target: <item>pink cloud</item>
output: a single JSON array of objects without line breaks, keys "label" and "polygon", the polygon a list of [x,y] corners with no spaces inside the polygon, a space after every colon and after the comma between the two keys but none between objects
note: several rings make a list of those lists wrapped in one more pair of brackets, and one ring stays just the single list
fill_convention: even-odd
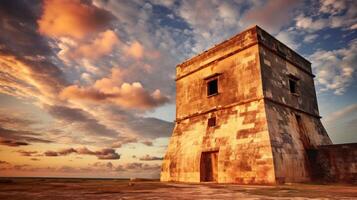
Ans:
[{"label": "pink cloud", "polygon": [[293,16],[292,14],[294,9],[299,5],[300,5],[301,1],[295,0],[272,0],[258,6],[254,6],[243,15],[242,22],[249,26],[256,24],[263,27],[263,28],[272,33],[277,33],[283,26],[288,24]]}]

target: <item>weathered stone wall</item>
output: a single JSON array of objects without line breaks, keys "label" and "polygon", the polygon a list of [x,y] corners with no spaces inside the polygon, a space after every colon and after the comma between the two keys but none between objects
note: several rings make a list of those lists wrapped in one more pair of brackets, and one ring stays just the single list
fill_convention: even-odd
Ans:
[{"label": "weathered stone wall", "polygon": [[281,56],[288,61],[292,63],[297,67],[306,72],[311,74],[312,72],[311,67],[311,63],[307,60],[281,42],[276,39],[268,33],[262,29],[256,26],[256,30],[258,37],[257,37],[259,41],[260,45],[272,50]]},{"label": "weathered stone wall", "polygon": [[[313,77],[312,75],[307,73],[296,67],[296,65],[287,61],[283,58],[277,55],[277,53],[270,50],[264,46],[260,46],[260,55],[262,75],[264,91],[264,96],[285,105],[285,106],[289,106],[314,115],[319,116],[317,101],[314,84]],[[292,76],[298,78],[297,83],[297,94],[292,94],[289,89],[289,80]],[[310,66],[306,66],[305,68],[310,68]]]},{"label": "weathered stone wall", "polygon": [[[235,103],[240,103],[254,99],[261,98],[262,94],[261,80],[260,76],[259,61],[258,46],[256,45],[238,53],[219,61],[214,62],[198,71],[176,81],[177,94],[176,95],[176,116],[177,120],[197,114],[206,112],[210,110],[226,106]],[[218,95],[207,97],[206,81],[204,79],[213,74],[218,74]]]},{"label": "weathered stone wall", "polygon": [[317,181],[332,182],[339,182],[357,184],[357,142],[352,144],[347,144],[327,145],[318,147],[316,150],[310,152],[309,156],[312,163],[314,164],[312,177]]},{"label": "weathered stone wall", "polygon": [[256,44],[258,40],[257,41],[257,36],[256,32],[258,27],[254,27],[240,33],[226,41],[225,41],[206,51],[184,62],[176,67],[176,79],[180,79],[187,75],[196,71],[216,61],[222,60],[229,56]]},{"label": "weathered stone wall", "polygon": [[[310,63],[306,61],[298,55],[263,31],[258,31],[260,38],[264,38],[259,49],[260,53],[261,69],[263,84],[263,90],[265,101],[269,130],[273,152],[275,171],[277,182],[300,182],[310,180],[310,175],[311,165],[308,160],[307,149],[313,149],[320,145],[332,144],[320,120],[313,78]],[[289,80],[291,77],[297,78],[297,94],[290,93]],[[277,50],[277,46],[284,52],[285,56]],[[300,125],[296,116],[300,117]]]},{"label": "weathered stone wall", "polygon": [[[218,183],[257,183],[261,184],[266,183],[275,183],[275,179],[272,153],[266,119],[263,100],[259,100],[244,104],[222,109],[183,120],[176,124],[174,132],[171,138],[167,152],[162,165],[161,181],[200,182],[200,157],[202,152],[214,151],[218,151]],[[208,118],[213,116],[217,117],[217,123],[216,127],[207,127]]]},{"label": "weathered stone wall", "polygon": [[[176,102],[177,110],[176,114],[177,120],[162,167],[161,181],[200,182],[200,160],[202,152],[218,151],[218,182],[227,183],[274,183],[275,179],[272,154],[263,100],[262,85],[259,61],[258,45],[253,43],[257,41],[254,28],[224,44],[225,48],[219,48],[212,53],[200,57],[200,59],[195,58],[191,61],[177,67],[177,96]],[[213,74],[218,74],[218,94],[207,98],[205,78]],[[207,121],[212,115],[216,117],[216,127],[208,127]]]},{"label": "weathered stone wall", "polygon": [[[273,153],[276,179],[278,183],[291,182],[302,182],[310,180],[310,175],[311,165],[308,161],[307,149],[313,149],[322,144],[332,144],[323,126],[320,121],[320,119],[282,106],[268,100],[265,101],[266,109],[266,113],[268,121],[269,131]],[[300,130],[295,114],[300,116],[304,127],[301,128],[305,131]]]}]

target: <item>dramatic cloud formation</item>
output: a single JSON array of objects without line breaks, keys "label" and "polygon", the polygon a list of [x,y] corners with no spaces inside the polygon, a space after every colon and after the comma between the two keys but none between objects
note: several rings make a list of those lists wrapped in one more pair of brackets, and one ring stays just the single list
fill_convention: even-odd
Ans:
[{"label": "dramatic cloud formation", "polygon": [[31,58],[24,59],[16,58],[15,56],[2,54],[0,53],[0,60],[1,70],[0,74],[2,75],[0,81],[1,86],[0,89],[3,93],[22,98],[27,98],[32,97],[41,101],[46,102],[51,102],[51,98],[53,98],[58,93],[65,82],[63,78],[60,70],[55,66],[47,62],[41,58],[37,60],[31,60]]}]

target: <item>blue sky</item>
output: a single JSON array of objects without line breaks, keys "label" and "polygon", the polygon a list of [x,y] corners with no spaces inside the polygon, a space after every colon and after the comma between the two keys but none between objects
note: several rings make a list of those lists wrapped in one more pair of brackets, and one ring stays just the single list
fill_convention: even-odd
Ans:
[{"label": "blue sky", "polygon": [[16,1],[5,0],[0,2],[0,123],[0,176],[36,176],[157,177],[168,140],[171,134],[175,117],[175,65],[211,47],[256,24],[270,33],[312,62],[320,112],[329,135],[335,143],[357,142],[357,86],[356,82],[357,44],[357,3],[351,0],[329,0],[311,1],[277,0],[266,1],[262,0],[245,1],[241,0],[223,1],[214,0],[180,1],[161,0],[103,1],[56,0]]}]

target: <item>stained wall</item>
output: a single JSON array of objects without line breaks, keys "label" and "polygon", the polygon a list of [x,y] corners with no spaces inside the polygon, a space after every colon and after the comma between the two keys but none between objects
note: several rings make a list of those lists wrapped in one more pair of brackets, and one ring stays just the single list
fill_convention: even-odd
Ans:
[{"label": "stained wall", "polygon": [[[309,181],[311,176],[311,164],[308,159],[307,150],[311,149],[315,149],[320,145],[332,144],[320,120],[313,78],[315,77],[311,74],[311,64],[298,55],[264,31],[260,30],[259,35],[259,39],[264,38],[259,48],[260,56],[260,62],[263,84],[263,91],[265,99],[265,106],[273,152],[276,180],[281,183],[288,182],[300,182]],[[295,80],[297,84],[295,93],[290,92],[289,79]]]},{"label": "stained wall", "polygon": [[314,163],[313,172],[312,176],[314,181],[323,182],[331,182],[357,184],[357,143],[351,143],[347,144],[327,145],[318,147],[318,148],[310,153],[310,160]]}]

